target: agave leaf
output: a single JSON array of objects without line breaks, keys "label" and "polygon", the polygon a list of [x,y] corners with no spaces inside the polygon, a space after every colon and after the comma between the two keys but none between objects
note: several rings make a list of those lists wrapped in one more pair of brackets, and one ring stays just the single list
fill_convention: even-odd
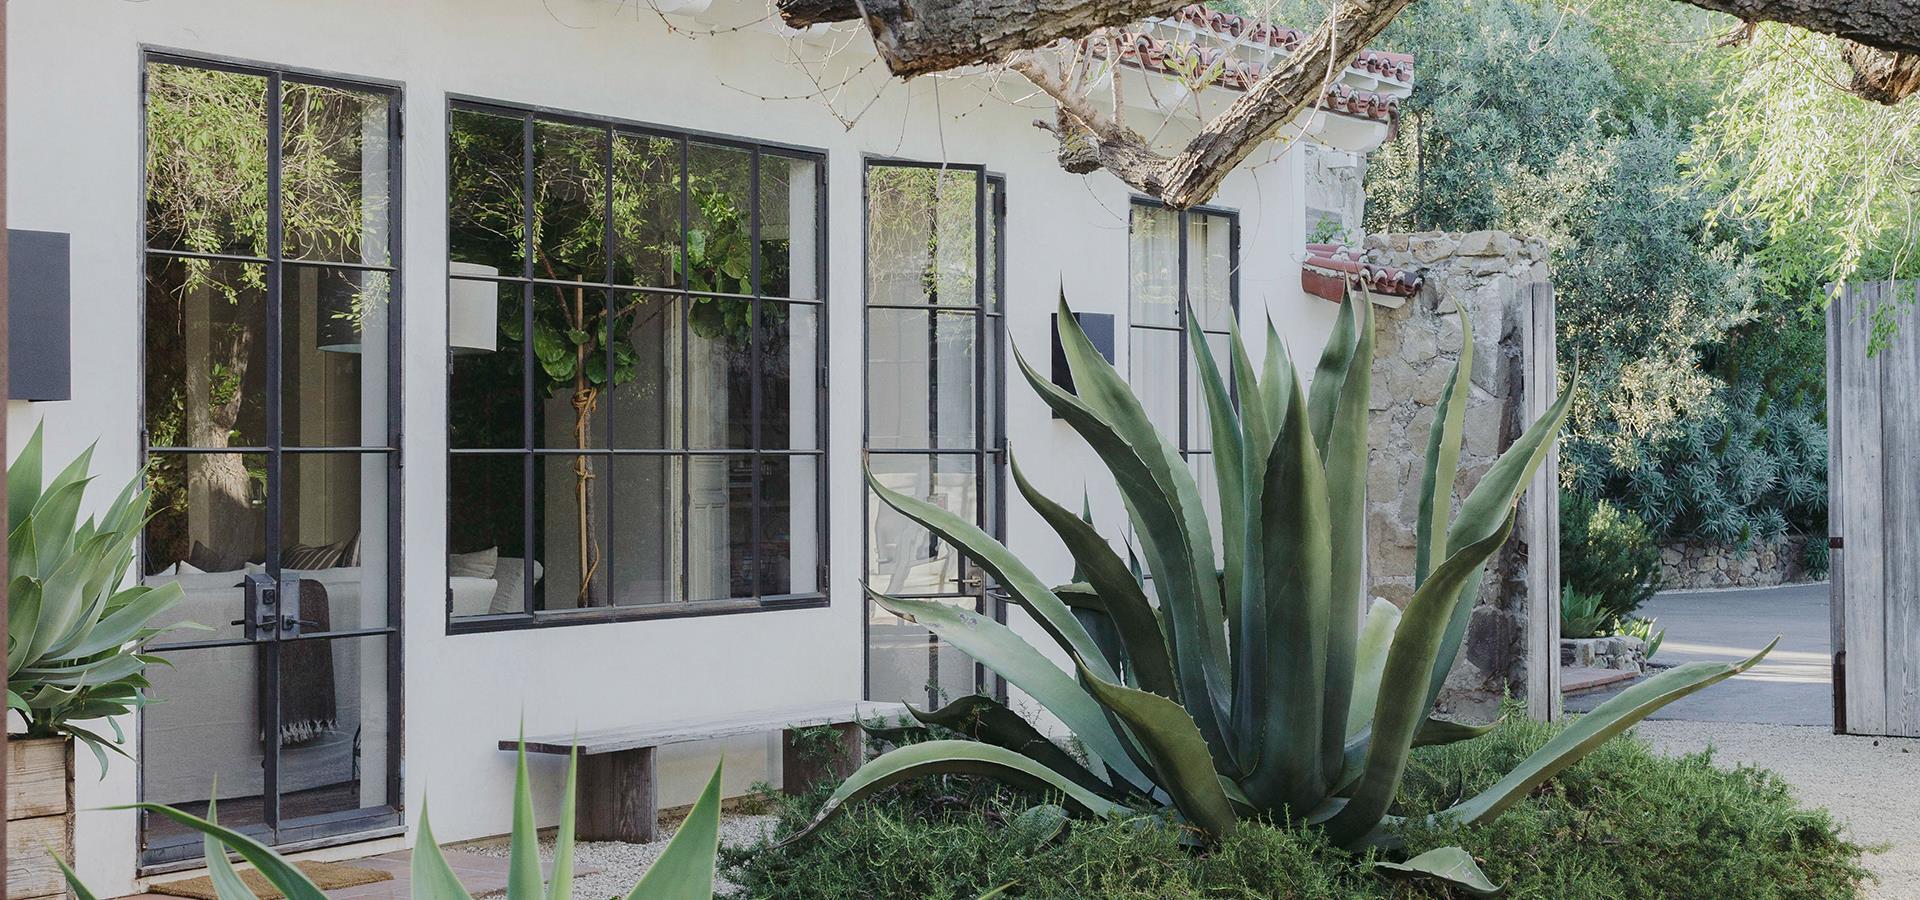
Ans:
[{"label": "agave leaf", "polygon": [[1145,689],[1171,697],[1179,696],[1165,642],[1154,607],[1121,558],[1091,524],[1045,496],[1029,482],[1015,457],[1009,452],[1010,468],[1019,492],[1062,539],[1102,610],[1119,631],[1133,674]]},{"label": "agave leaf", "polygon": [[1372,601],[1356,645],[1354,686],[1347,716],[1349,739],[1365,730],[1371,723],[1390,644],[1401,617],[1399,608],[1387,600],[1377,598]]},{"label": "agave leaf", "polygon": [[1491,820],[1557,773],[1576,762],[1588,752],[1668,704],[1752,668],[1778,644],[1778,636],[1753,656],[1735,663],[1690,662],[1668,670],[1626,689],[1577,719],[1495,784],[1477,795],[1435,815],[1435,819],[1453,818],[1468,826]]},{"label": "agave leaf", "polygon": [[1426,703],[1424,686],[1454,604],[1461,599],[1460,587],[1510,535],[1516,515],[1510,510],[1502,526],[1492,534],[1457,549],[1410,599],[1391,643],[1377,701],[1365,766],[1349,803],[1327,823],[1332,841],[1344,846],[1364,836],[1380,822],[1395,797],[1416,732],[1430,706]]},{"label": "agave leaf", "polygon": [[[1269,316],[1266,322],[1266,342],[1261,381],[1261,402],[1265,409],[1265,416],[1276,438],[1291,398],[1291,388],[1285,386],[1286,381],[1291,380],[1295,375],[1286,347]],[[1286,378],[1281,377],[1284,368]]]},{"label": "agave leaf", "polygon": [[410,894],[412,900],[470,900],[470,896],[451,869],[434,837],[431,829],[426,801],[423,799],[418,833],[415,838],[409,870]]},{"label": "agave leaf", "polygon": [[1211,837],[1218,838],[1231,831],[1238,819],[1213,767],[1211,750],[1190,716],[1178,703],[1162,696],[1105,681],[1081,664],[1081,677],[1095,697],[1125,723],[1151,761],[1160,785],[1187,819]]},{"label": "agave leaf", "polygon": [[134,639],[152,619],[184,598],[183,591],[178,583],[169,583],[156,588],[137,586],[128,590],[135,593],[133,599],[106,616],[77,645],[66,652],[66,656],[72,658],[85,658],[110,649],[121,646]]},{"label": "agave leaf", "polygon": [[97,896],[86,887],[77,874],[65,860],[49,849],[48,854],[54,859],[76,900],[98,900]]},{"label": "agave leaf", "polygon": [[9,677],[16,676],[29,660],[27,650],[38,627],[43,593],[38,583],[24,575],[10,580],[8,596],[9,609],[7,627]]},{"label": "agave leaf", "polygon": [[1308,396],[1309,420],[1316,449],[1324,455],[1333,427],[1333,421],[1355,353],[1358,339],[1358,323],[1356,313],[1356,298],[1350,296],[1342,303],[1311,381]]},{"label": "agave leaf", "polygon": [[1067,673],[1004,625],[972,611],[938,601],[888,597],[868,589],[868,594],[874,601],[890,611],[916,622],[1025,692],[1064,723],[1100,761],[1120,772],[1126,781],[1143,790],[1153,784],[1131,761],[1122,737],[1108,720],[1102,706]]},{"label": "agave leaf", "polygon": [[629,900],[710,900],[713,895],[714,870],[719,841],[722,765],[717,767],[698,799],[661,854],[627,896]]},{"label": "agave leaf", "polygon": [[[219,900],[258,900],[257,895],[248,887],[235,870],[223,845],[210,833],[203,836],[203,855],[207,862],[210,881]],[[218,824],[215,798],[210,797],[207,810],[207,822]],[[217,796],[217,781],[212,793]]]},{"label": "agave leaf", "polygon": [[[1446,544],[1450,547],[1473,543],[1498,528],[1502,518],[1506,517],[1533,474],[1552,448],[1567,415],[1574,391],[1568,390],[1500,456],[1467,497],[1448,532]],[[1448,622],[1440,651],[1429,674],[1427,707],[1435,702],[1457,655],[1471,617],[1472,602],[1457,604]],[[1461,588],[1463,596],[1477,596],[1482,576],[1481,570],[1475,570]],[[1576,363],[1569,384],[1578,384],[1579,369]]]},{"label": "agave leaf", "polygon": [[1326,663],[1320,754],[1324,776],[1338,775],[1333,761],[1340,759],[1348,730],[1347,714],[1355,692],[1356,644],[1361,624],[1360,609],[1365,601],[1363,595],[1366,533],[1366,490],[1369,455],[1368,428],[1375,325],[1371,295],[1363,290],[1359,296],[1349,296],[1346,306],[1356,308],[1356,340],[1340,378],[1338,402],[1334,408],[1325,445],[1325,475],[1332,546],[1350,549],[1330,555],[1331,573],[1328,592]]},{"label": "agave leaf", "polygon": [[973,693],[933,711],[923,711],[909,705],[908,712],[923,724],[942,727],[965,735],[970,738],[1017,752],[1072,780],[1086,789],[1099,793],[1110,792],[1112,788],[1064,749],[1040,732],[1029,722],[996,699]]},{"label": "agave leaf", "polygon": [[1262,609],[1249,611],[1235,707],[1235,727],[1253,738],[1257,752],[1243,784],[1249,796],[1264,808],[1288,807],[1299,814],[1314,806],[1324,788],[1321,741],[1327,654],[1331,546],[1325,474],[1313,442],[1306,404],[1295,378],[1286,416],[1265,470],[1260,526],[1266,534],[1288,536],[1264,543],[1264,583],[1267,597]]},{"label": "agave leaf", "polygon": [[1473,895],[1490,896],[1498,893],[1500,889],[1489,880],[1469,853],[1459,847],[1443,847],[1424,852],[1402,863],[1375,861],[1377,867],[1410,876],[1436,878]]},{"label": "agave leaf", "polygon": [[1415,587],[1423,583],[1434,561],[1447,556],[1447,525],[1463,437],[1465,411],[1469,402],[1474,345],[1470,311],[1463,306],[1458,308],[1462,331],[1461,350],[1439,400],[1429,433],[1416,526]]},{"label": "agave leaf", "polygon": [[1099,651],[1091,636],[1064,604],[1015,554],[976,525],[936,504],[889,489],[880,483],[869,468],[866,473],[868,484],[877,497],[909,519],[926,527],[939,537],[953,544],[1009,592],[1013,599],[1033,614],[1035,618],[1063,648],[1075,653],[1083,653],[1098,661],[1095,666],[1109,673],[1116,671]]},{"label": "agave leaf", "polygon": [[1146,460],[1099,413],[1037,372],[1016,349],[1014,356],[1021,373],[1049,407],[1079,433],[1102,460],[1118,485],[1143,551],[1156,574],[1162,591],[1159,612],[1171,651],[1170,657],[1183,699],[1212,746],[1225,739],[1216,685],[1225,685],[1226,678],[1212,674],[1217,661],[1209,658],[1197,638],[1181,639],[1202,630],[1191,592],[1175,588],[1199,578],[1185,535],[1180,509],[1169,492],[1162,490]]},{"label": "agave leaf", "polygon": [[1243,430],[1244,451],[1243,460],[1249,474],[1243,477],[1243,485],[1250,494],[1257,487],[1256,468],[1267,458],[1278,431],[1278,420],[1269,416],[1269,411],[1263,399],[1260,378],[1253,365],[1236,321],[1229,321],[1230,360],[1234,377],[1241,399],[1237,407]]},{"label": "agave leaf", "polygon": [[165,805],[153,803],[138,803],[114,808],[141,810],[167,818],[177,824],[211,837],[238,854],[257,869],[266,880],[290,900],[325,900],[324,893],[288,861],[263,844],[246,835]]},{"label": "agave leaf", "polygon": [[[71,464],[46,490],[32,514],[35,523],[35,552],[39,565],[39,577],[51,575],[50,566],[58,564],[68,553],[76,537],[78,514],[90,478],[73,477]],[[92,449],[75,461],[75,465],[86,461]]]},{"label": "agave leaf", "polygon": [[1468,723],[1428,716],[1417,731],[1412,745],[1417,747],[1446,745],[1479,737],[1492,731],[1500,725],[1504,718],[1497,718],[1491,722],[1480,724]]},{"label": "agave leaf", "polygon": [[24,651],[29,662],[43,659],[49,649],[65,638],[90,607],[82,592],[90,575],[91,549],[114,539],[114,535],[98,535],[81,548],[69,554],[41,586],[40,612],[31,642]]},{"label": "agave leaf", "polygon": [[1058,792],[1069,808],[1095,815],[1109,815],[1124,808],[1078,785],[1071,780],[1026,757],[1005,748],[964,740],[939,740],[907,745],[880,755],[857,770],[830,796],[812,823],[774,846],[789,845],[812,834],[849,804],[912,777],[940,774],[979,775],[1037,790]]},{"label": "agave leaf", "polygon": [[1222,543],[1224,551],[1223,608],[1229,634],[1240,627],[1245,587],[1242,582],[1246,569],[1243,562],[1246,552],[1245,536],[1248,526],[1247,473],[1244,466],[1245,448],[1240,417],[1224,375],[1200,327],[1197,316],[1189,305],[1185,312],[1188,339],[1205,404],[1212,441],[1217,496],[1220,504]]},{"label": "agave leaf", "polygon": [[42,493],[42,468],[44,441],[44,421],[39,423],[7,472],[7,504],[9,529],[17,528],[31,518],[31,514]]},{"label": "agave leaf", "polygon": [[[1171,513],[1172,520],[1142,534],[1163,605],[1169,606],[1174,627],[1169,637],[1178,670],[1191,681],[1183,684],[1182,697],[1201,719],[1217,716],[1232,687],[1227,669],[1226,622],[1210,524],[1192,472],[1178,450],[1154,426],[1131,388],[1084,334],[1062,296],[1060,304],[1061,344],[1076,386],[1076,394],[1083,404],[1103,418],[1136,454],[1153,478],[1154,490]],[[1122,488],[1131,512],[1142,500]],[[1225,741],[1211,739],[1217,753],[1227,753]],[[1215,705],[1207,710],[1200,697]]]},{"label": "agave leaf", "polygon": [[524,724],[522,722],[520,740],[516,753],[514,796],[509,853],[509,866],[507,890],[508,900],[535,900],[542,895],[543,882],[538,851],[537,823],[534,815],[529,772],[524,742]]},{"label": "agave leaf", "polygon": [[574,848],[576,828],[578,748],[571,747],[556,835],[552,874],[547,893],[548,900],[571,900],[574,875]]}]

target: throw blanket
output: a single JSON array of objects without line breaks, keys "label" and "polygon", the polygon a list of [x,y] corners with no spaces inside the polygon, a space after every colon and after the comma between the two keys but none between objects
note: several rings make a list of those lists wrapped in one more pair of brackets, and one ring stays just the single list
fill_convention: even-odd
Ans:
[{"label": "throw blanket", "polygon": [[[338,726],[336,692],[332,640],[301,640],[283,643],[280,647],[281,721],[281,741],[283,745],[303,744],[335,731]],[[302,633],[331,631],[329,597],[324,585],[315,580],[301,579],[299,583],[299,618],[314,624],[302,626]]]}]

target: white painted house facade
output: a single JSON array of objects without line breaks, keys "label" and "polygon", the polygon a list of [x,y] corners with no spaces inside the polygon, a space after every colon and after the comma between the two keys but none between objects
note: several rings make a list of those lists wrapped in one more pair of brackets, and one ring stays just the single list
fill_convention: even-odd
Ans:
[{"label": "white painted house facade", "polygon": [[[1071,564],[1046,527],[1004,485],[1009,443],[1029,477],[1071,506],[1085,489],[1104,530],[1122,533],[1120,501],[1082,444],[1021,382],[1013,351],[1048,372],[1054,304],[1061,291],[1108,345],[1155,415],[1203,468],[1206,436],[1183,375],[1182,298],[1213,334],[1266,317],[1310,360],[1338,307],[1301,288],[1311,230],[1359,232],[1357,195],[1324,196],[1386,131],[1409,74],[1397,60],[1349,71],[1338,99],[1233,173],[1206,209],[1178,214],[1138,198],[1113,176],[1062,171],[1045,104],[1011,74],[889,80],[857,27],[787,31],[755,0],[699,0],[670,12],[612,0],[151,0],[143,3],[13,0],[8,38],[9,225],[71,236],[71,399],[7,405],[10,434],[45,423],[50,458],[68,458],[94,442],[100,484],[116,486],[146,468],[157,506],[134,577],[181,582],[188,599],[175,616],[209,628],[168,634],[170,668],[105,776],[81,753],[76,790],[78,869],[103,896],[133,892],[143,875],[193,864],[199,841],[111,806],[141,800],[192,805],[219,788],[221,818],[288,848],[409,839],[425,797],[442,841],[506,831],[513,763],[495,744],[515,734],[611,729],[722,711],[869,699],[926,701],[979,688],[975,665],[864,601],[861,586],[995,607],[981,580],[948,551],[868,501],[861,468],[996,529],[1045,576],[1065,580]],[[1235,67],[1196,97],[1155,69],[1174,47],[1147,38],[1120,69],[1135,127],[1172,142],[1232,97]],[[767,737],[663,750],[662,804],[684,803],[723,752],[730,794],[777,775]],[[1227,63],[1276,57],[1280,31],[1193,14],[1150,31],[1225,49]],[[249,619],[248,592],[283,583],[300,604],[278,633]],[[535,793],[552,801],[561,768],[550,759]]]}]

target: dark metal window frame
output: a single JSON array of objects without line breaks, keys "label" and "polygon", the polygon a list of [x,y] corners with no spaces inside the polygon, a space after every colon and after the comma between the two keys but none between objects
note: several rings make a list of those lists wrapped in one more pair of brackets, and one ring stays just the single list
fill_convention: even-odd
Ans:
[{"label": "dark metal window frame", "polygon": [[[266,756],[262,795],[264,824],[238,829],[283,847],[327,846],[403,829],[404,796],[400,765],[404,740],[403,639],[402,473],[404,308],[400,273],[403,256],[403,83],[145,45],[139,47],[140,157],[136,267],[140,285],[137,316],[143,330],[137,353],[143,386],[146,376],[147,265],[155,258],[197,259],[259,265],[266,271],[268,387],[266,396],[269,442],[266,446],[211,448],[151,446],[149,439],[145,388],[138,393],[138,444],[143,468],[152,454],[258,454],[268,457],[265,544],[267,569],[278,579],[284,458],[289,455],[324,453],[386,456],[387,624],[383,627],[315,633],[281,640],[334,640],[383,637],[387,656],[387,803],[383,806],[304,817],[290,825],[279,822],[278,756],[281,749],[278,729],[274,727]],[[268,254],[262,257],[156,249],[148,246],[146,163],[148,148],[148,73],[153,64],[200,68],[261,77],[267,80]],[[387,432],[384,445],[288,447],[281,433],[282,273],[288,266],[378,272],[389,275],[388,316]],[[284,257],[281,212],[281,87],[288,81],[388,97],[388,263],[382,265]],[[161,845],[149,844],[145,814],[141,815],[138,868],[141,875],[192,867],[203,856],[199,837]],[[275,643],[234,639],[153,644],[151,649],[180,651],[228,646],[256,646],[261,652],[269,696],[279,696]],[[145,715],[139,718],[140,758],[145,759]],[[144,773],[137,773],[137,790],[144,790]]]},{"label": "dark metal window frame", "polygon": [[[521,286],[523,315],[532,317],[537,287],[581,288],[620,295],[747,300],[753,303],[752,424],[755,446],[748,448],[541,448],[449,448],[447,526],[451,534],[452,461],[461,457],[509,456],[521,459],[524,496],[523,543],[531,552],[537,532],[533,485],[545,458],[664,458],[681,460],[682,529],[677,539],[683,590],[690,544],[685,528],[690,491],[687,462],[699,457],[748,456],[754,459],[751,489],[755,563],[753,596],[700,600],[684,599],[637,605],[536,611],[534,566],[523,566],[522,612],[454,617],[450,582],[446,600],[447,632],[458,634],[825,607],[829,605],[830,567],[828,460],[830,412],[827,388],[829,351],[828,266],[828,170],[825,150],[451,93],[446,98],[447,144],[443,159],[451,204],[452,117],[456,110],[522,119],[522,179],[527,185],[537,164],[531,147],[536,121],[597,129],[607,135],[609,152],[617,134],[679,141],[679,268],[687,259],[689,146],[703,144],[750,152],[750,223],[754,248],[749,295],[681,288],[614,283],[613,217],[606,216],[606,271],[600,283],[535,277],[531,222],[533,191],[524,187],[522,266],[521,274],[486,277],[457,275],[457,279]],[[759,441],[762,403],[758,336],[763,302],[814,307],[817,317],[814,449],[762,448]],[[763,155],[815,163],[815,299],[768,296],[761,289],[759,240],[760,166]],[[764,537],[761,474],[763,458],[815,459],[817,555],[815,591],[760,595],[759,546]],[[523,414],[528,422],[523,441],[533,443],[531,420],[536,396],[529,383],[522,392]],[[687,443],[687,382],[681,374],[681,444]],[[679,325],[683,367],[687,347],[686,322]],[[610,537],[614,517],[610,508],[600,528]],[[521,349],[531,353],[531,329]],[[525,377],[531,382],[533,366],[528,365]],[[449,377],[448,404],[453,402]]]},{"label": "dark metal window frame", "polygon": [[[1183,458],[1211,455],[1212,449],[1193,449],[1191,432],[1196,410],[1190,408],[1191,398],[1189,379],[1192,351],[1186,332],[1187,317],[1192,299],[1189,294],[1190,224],[1192,215],[1197,214],[1227,219],[1229,226],[1229,301],[1233,318],[1237,321],[1240,314],[1240,213],[1234,209],[1212,206],[1198,206],[1185,210],[1173,210],[1153,198],[1136,195],[1129,200],[1129,237],[1132,232],[1134,210],[1151,209],[1177,213],[1178,230],[1177,277],[1179,304],[1176,310],[1177,321],[1171,325],[1141,324],[1133,321],[1131,285],[1128,300],[1128,329],[1130,337],[1136,330],[1176,334],[1178,349],[1178,422],[1177,447]],[[1133,346],[1128,340],[1128,374],[1130,380],[1134,369]],[[1131,239],[1128,242],[1128,271],[1130,280],[1134,270]],[[1230,332],[1203,327],[1203,334],[1224,336]],[[1227,374],[1231,387],[1233,377],[1230,370]]]},{"label": "dark metal window frame", "polygon": [[[865,155],[862,162],[862,311],[861,401],[863,464],[867,455],[975,457],[975,478],[984,481],[992,474],[991,497],[986,489],[977,492],[976,519],[994,538],[1005,540],[1006,474],[1005,312],[1006,308],[1006,177],[983,166],[913,160],[880,155]],[[869,230],[871,226],[870,170],[884,167],[934,169],[974,172],[983,190],[976,192],[975,273],[986,269],[987,235],[991,231],[995,266],[990,278],[996,303],[988,305],[986,292],[989,279],[975,277],[975,301],[970,305],[933,304],[919,305],[879,304],[871,303]],[[870,392],[867,373],[871,351],[867,312],[876,309],[898,309],[974,313],[976,348],[988,348],[975,354],[975,445],[973,449],[933,448],[871,448]],[[983,584],[975,611],[1005,623],[1007,599],[982,571]],[[872,599],[862,596],[862,697],[870,694]],[[861,567],[864,580],[872,539],[869,523],[873,497],[862,479]],[[975,688],[988,687],[995,697],[1006,698],[1006,683],[975,662]],[[951,599],[974,595],[970,593],[902,594],[915,599]],[[962,583],[973,564],[962,558]]]}]

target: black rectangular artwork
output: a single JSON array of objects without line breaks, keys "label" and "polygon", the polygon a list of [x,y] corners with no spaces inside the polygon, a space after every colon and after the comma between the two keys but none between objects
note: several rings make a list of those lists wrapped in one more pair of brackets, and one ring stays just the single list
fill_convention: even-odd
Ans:
[{"label": "black rectangular artwork", "polygon": [[8,355],[9,399],[36,401],[71,399],[71,299],[70,236],[65,233],[8,229]]}]

